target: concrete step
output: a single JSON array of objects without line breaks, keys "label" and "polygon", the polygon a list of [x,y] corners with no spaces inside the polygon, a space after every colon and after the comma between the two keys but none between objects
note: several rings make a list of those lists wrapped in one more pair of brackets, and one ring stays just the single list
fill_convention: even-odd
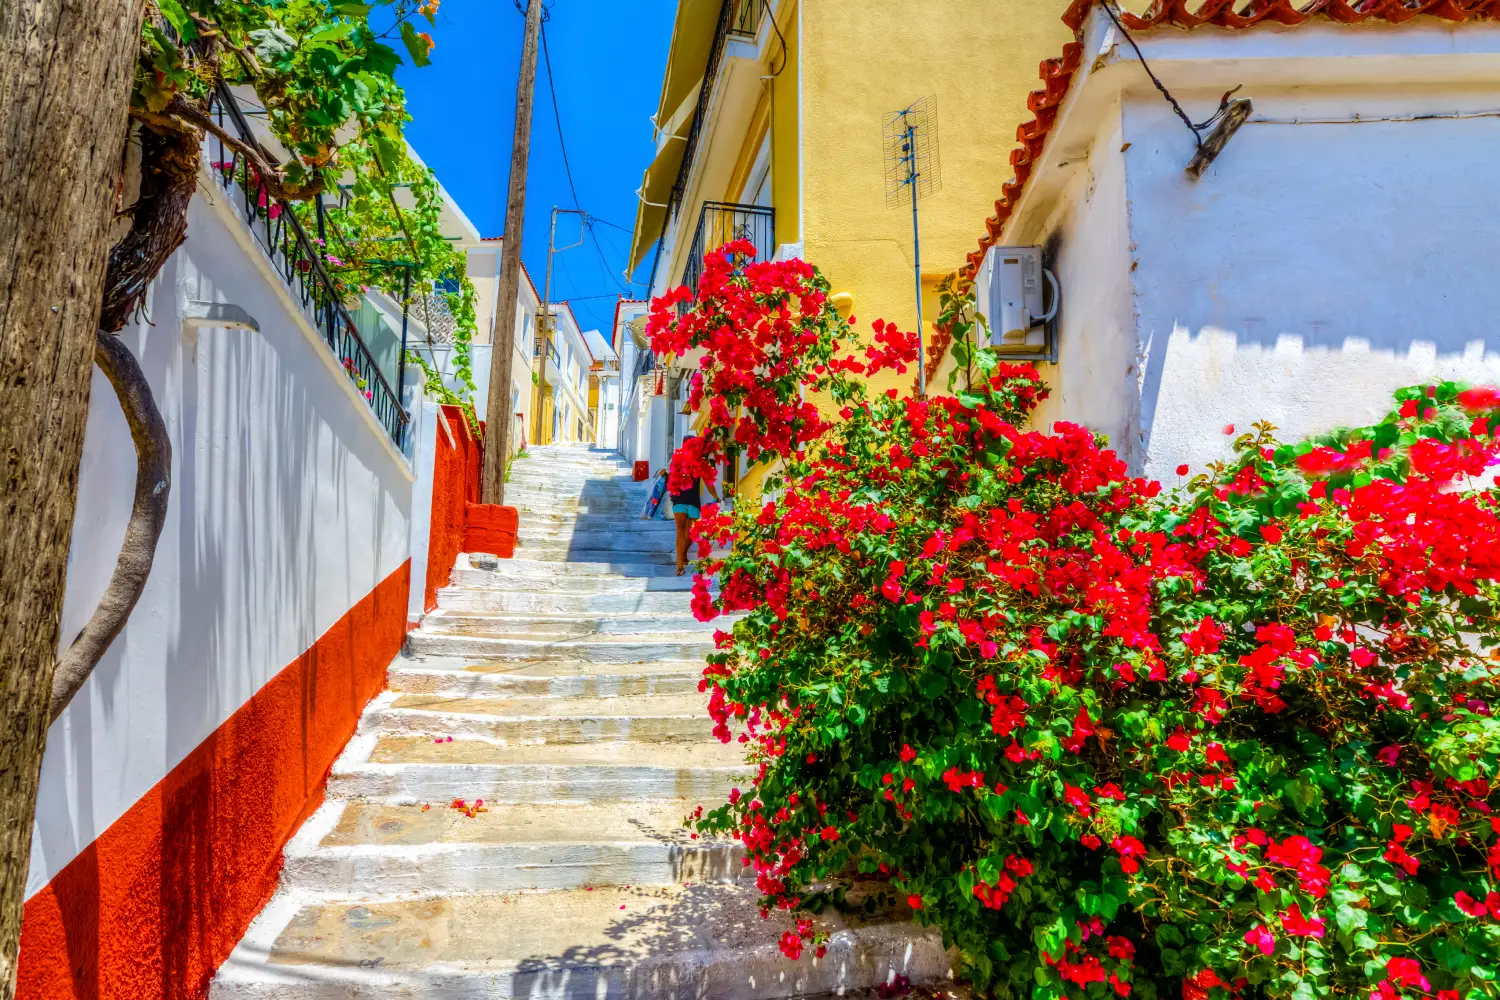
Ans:
[{"label": "concrete step", "polygon": [[560,660],[518,661],[474,664],[467,660],[417,659],[402,657],[388,671],[388,684],[393,691],[454,697],[495,696],[569,698],[606,698],[696,692],[703,667],[702,660],[654,663],[600,664]]},{"label": "concrete step", "polygon": [[688,606],[689,596],[682,587],[670,590],[617,593],[575,593],[531,592],[506,588],[449,587],[437,591],[438,610],[447,613],[506,614],[602,616],[607,615],[662,615],[680,613]]},{"label": "concrete step", "polygon": [[615,553],[629,552],[634,554],[655,553],[675,553],[675,527],[671,532],[663,531],[628,533],[596,530],[575,532],[569,535],[545,536],[518,534],[516,553],[524,559],[529,550],[540,548],[572,551],[607,551]]},{"label": "concrete step", "polygon": [[615,581],[626,579],[652,580],[676,578],[675,567],[671,562],[633,559],[629,554],[611,553],[598,562],[569,561],[565,562],[536,560],[523,556],[499,561],[496,570],[476,570],[463,555],[456,561],[452,578],[453,585],[502,587],[513,585],[508,582],[515,576],[530,577],[541,575],[555,577],[560,575],[573,576],[602,577]]},{"label": "concrete step", "polygon": [[698,803],[671,799],[647,802],[546,803],[521,806],[497,804],[471,816],[444,803],[394,805],[337,801],[325,803],[287,845],[284,886],[329,898],[435,893],[573,889],[617,885],[665,885],[712,881],[736,881],[747,876],[742,850],[735,842],[694,838],[683,822]]},{"label": "concrete step", "polygon": [[793,962],[780,954],[776,940],[795,918],[779,912],[760,919],[755,889],[735,884],[661,887],[633,886],[537,893],[484,893],[356,902],[315,900],[290,894],[267,911],[217,975],[210,994],[216,1000],[370,1000],[442,998],[668,1000],[764,1000],[872,987],[901,975],[918,986],[937,982],[948,976],[949,964],[936,930],[915,928],[901,912],[867,920],[827,913],[814,919],[818,929],[831,934],[826,956]]},{"label": "concrete step", "polygon": [[[515,551],[515,558],[555,566],[560,563],[618,565],[618,560],[628,559],[632,568],[639,566],[654,566],[656,571],[675,575],[675,548],[643,546],[641,550],[623,550],[616,548],[577,548],[571,545],[540,544],[525,546],[518,541]],[[689,562],[693,557],[694,553],[689,553]]]},{"label": "concrete step", "polygon": [[573,517],[528,514],[519,518],[519,529],[522,535],[533,535],[537,533],[554,533],[563,539],[579,534],[602,533],[614,536],[661,535],[675,538],[675,523],[670,520],[649,520],[603,517],[591,514]]},{"label": "concrete step", "polygon": [[676,577],[670,565],[653,567],[664,575],[631,577],[609,574],[585,574],[546,572],[512,573],[504,562],[499,571],[485,571],[470,569],[454,570],[451,588],[443,588],[438,592],[461,590],[494,593],[636,594],[646,592],[679,593],[692,590],[692,575]]},{"label": "concrete step", "polygon": [[585,479],[570,482],[561,480],[509,484],[506,491],[506,505],[519,506],[521,502],[540,501],[557,509],[565,509],[573,505],[588,506],[603,503],[643,502],[651,491],[651,486],[626,482],[619,483]]},{"label": "concrete step", "polygon": [[440,609],[423,616],[420,628],[423,632],[458,633],[502,637],[562,639],[581,639],[591,637],[674,635],[702,635],[709,638],[717,625],[700,622],[689,612],[588,615],[462,611]]},{"label": "concrete step", "polygon": [[330,772],[329,798],[425,803],[451,802],[455,797],[503,803],[687,798],[704,801],[728,794],[730,788],[746,783],[753,772],[743,761],[743,748],[715,743],[585,743],[509,746],[473,738],[435,744],[431,737],[358,735]]},{"label": "concrete step", "polygon": [[450,697],[385,691],[362,715],[359,726],[360,733],[409,734],[439,738],[492,740],[502,744],[546,744],[626,741],[659,743],[672,742],[706,743],[712,739],[712,723],[706,712],[706,697],[694,691],[686,694],[604,698],[564,698]]},{"label": "concrete step", "polygon": [[571,640],[500,638],[457,632],[442,632],[419,629],[406,636],[406,651],[413,656],[472,657],[497,660],[533,660],[550,657],[571,661],[582,660],[595,663],[627,664],[656,660],[677,661],[702,658],[712,651],[712,641],[701,635],[664,635]]}]

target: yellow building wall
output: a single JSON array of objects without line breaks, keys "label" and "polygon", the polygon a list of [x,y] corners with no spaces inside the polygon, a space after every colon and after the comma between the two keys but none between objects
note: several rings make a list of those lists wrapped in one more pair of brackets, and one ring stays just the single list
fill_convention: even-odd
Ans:
[{"label": "yellow building wall", "polygon": [[[960,268],[976,245],[1003,185],[1013,175],[1008,156],[1016,144],[1016,126],[1030,118],[1026,94],[1039,88],[1038,63],[1060,54],[1073,35],[1059,20],[1068,0],[823,0],[808,5],[801,13],[803,149],[804,255],[829,278],[835,294],[851,292],[861,334],[879,317],[913,330],[916,320],[910,200],[888,207],[882,125],[886,116],[925,97],[937,111],[941,189],[920,201],[924,298],[924,343],[930,343],[937,306],[935,280]],[[883,373],[873,381],[876,392],[897,384],[909,392],[913,377]],[[778,229],[780,242],[796,241]]]},{"label": "yellow building wall", "polygon": [[[755,162],[767,134],[771,132],[771,185],[772,203],[776,213],[775,226],[777,244],[797,242],[800,224],[799,187],[797,65],[798,37],[798,3],[784,4],[776,17],[781,33],[776,43],[768,48],[768,62],[764,67],[763,91],[739,150],[724,200],[744,203],[751,197],[747,189]],[[768,255],[776,248],[762,248]]]},{"label": "yellow building wall", "polygon": [[[835,296],[848,295],[840,307],[857,318],[856,332],[866,336],[874,319],[893,321],[910,331],[916,324],[910,199],[889,206],[882,128],[886,116],[925,97],[937,114],[940,189],[920,201],[924,302],[924,343],[931,343],[940,280],[964,265],[1013,170],[1009,161],[1019,124],[1031,118],[1026,95],[1039,88],[1038,63],[1060,55],[1073,36],[1060,19],[1070,0],[817,0],[785,5],[777,17],[788,51],[784,70],[766,87],[748,133],[739,139],[737,159],[724,200],[743,200],[751,168],[767,129],[772,133],[772,187],[778,244],[803,242],[803,256],[827,275]],[[883,372],[872,381],[872,392],[913,389],[915,371],[903,376]],[[764,466],[748,471],[739,484],[740,497],[754,504],[765,476]],[[782,62],[773,49],[768,75]]]}]

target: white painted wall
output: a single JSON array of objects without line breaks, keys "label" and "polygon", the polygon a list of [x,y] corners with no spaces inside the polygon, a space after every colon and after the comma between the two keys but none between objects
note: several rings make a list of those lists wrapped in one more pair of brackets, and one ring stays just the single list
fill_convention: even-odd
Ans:
[{"label": "white painted wall", "polygon": [[[1324,27],[1246,32],[1141,32],[1145,54],[1187,108],[1199,118],[1236,81],[1255,102],[1255,114],[1197,183],[1183,172],[1194,148],[1188,132],[1146,80],[1128,48],[1096,19],[1087,32],[1083,66],[1003,240],[1051,245],[1065,296],[1059,322],[1061,365],[1043,369],[1057,396],[1040,411],[1042,420],[1072,419],[1106,432],[1135,469],[1171,483],[1179,462],[1198,468],[1229,451],[1223,427],[1270,419],[1288,440],[1380,417],[1397,387],[1440,378],[1500,382],[1500,280],[1500,185],[1494,184],[1495,153],[1500,141],[1500,31],[1479,24],[1440,31],[1419,24],[1373,31]],[[1432,115],[1437,119],[1373,122],[1368,119]]]},{"label": "white painted wall", "polygon": [[1065,294],[1063,310],[1059,312],[1058,364],[1040,366],[1053,394],[1037,412],[1036,425],[1049,428],[1057,420],[1069,420],[1107,435],[1127,461],[1139,456],[1137,391],[1139,346],[1136,342],[1130,266],[1130,244],[1124,163],[1117,149],[1122,145],[1120,112],[1116,108],[1101,118],[1087,166],[1074,174],[1045,225],[1046,239],[1059,249],[1054,266]]},{"label": "white painted wall", "polygon": [[[1223,451],[1222,426],[1270,419],[1288,438],[1376,419],[1389,409],[1392,389],[1436,378],[1500,380],[1500,280],[1500,189],[1493,176],[1500,139],[1500,118],[1349,125],[1246,125],[1201,183],[1192,187],[1180,168],[1181,144],[1168,140],[1170,123],[1154,105],[1132,105],[1127,118],[1135,145],[1128,151],[1133,233],[1141,263],[1136,279],[1140,339],[1145,348],[1140,422],[1150,471],[1159,476],[1182,460],[1197,466]],[[1392,110],[1391,102],[1370,98],[1371,112]]]},{"label": "white painted wall", "polygon": [[599,384],[598,403],[595,414],[596,432],[593,443],[594,447],[604,449],[615,449],[620,429],[621,378],[619,373],[612,372],[600,378]]},{"label": "white painted wall", "polygon": [[[51,728],[43,764],[27,895],[34,894],[253,695],[408,558],[413,475],[329,350],[305,320],[206,174],[191,207],[188,239],[153,286],[148,317],[124,331],[123,340],[139,358],[168,427],[173,447],[172,490],[167,518],[147,588],[124,631],[62,717]],[[62,627],[65,646],[88,619],[113,569],[132,501],[136,465],[127,427],[108,382],[96,372],[86,433]],[[260,331],[184,330],[182,315],[189,299],[239,304],[259,321]]]}]

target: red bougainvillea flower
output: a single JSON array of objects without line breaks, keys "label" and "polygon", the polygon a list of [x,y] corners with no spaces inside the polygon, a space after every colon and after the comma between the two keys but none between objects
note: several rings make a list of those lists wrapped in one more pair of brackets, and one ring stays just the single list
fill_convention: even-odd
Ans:
[{"label": "red bougainvillea flower", "polygon": [[[652,306],[659,348],[706,359],[691,390],[705,428],[697,468],[718,468],[731,453],[764,468],[759,494],[701,521],[692,608],[699,617],[732,616],[717,636],[701,683],[717,738],[746,747],[753,790],[695,818],[699,830],[735,838],[768,914],[823,906],[830,887],[907,901],[958,946],[965,973],[983,990],[1030,981],[1053,997],[1148,995],[1220,1000],[1281,989],[1290,971],[1316,995],[1447,1000],[1486,992],[1500,954],[1500,733],[1500,663],[1487,654],[1500,637],[1500,498],[1478,474],[1494,468],[1500,393],[1446,383],[1405,388],[1383,421],[1286,444],[1260,423],[1228,443],[1231,456],[1169,492],[1139,477],[1088,428],[1025,423],[1047,391],[1034,370],[989,352],[967,294],[949,289],[941,322],[952,338],[949,394],[865,389],[872,367],[888,387],[913,355],[910,338],[884,323],[862,338],[829,306],[827,283],[807,264],[754,264],[743,246],[710,255],[698,296],[675,292]],[[800,926],[791,953],[822,946]]]},{"label": "red bougainvillea flower", "polygon": [[1257,924],[1244,934],[1244,940],[1252,947],[1256,949],[1263,955],[1270,955],[1275,949],[1275,937],[1265,925]]}]

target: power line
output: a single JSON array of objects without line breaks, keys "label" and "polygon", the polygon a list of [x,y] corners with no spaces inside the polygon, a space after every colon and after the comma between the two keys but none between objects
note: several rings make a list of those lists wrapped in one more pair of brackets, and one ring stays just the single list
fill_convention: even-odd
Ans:
[{"label": "power line", "polygon": [[[555,89],[555,80],[546,39],[545,27],[543,27],[541,40],[554,116],[565,172],[576,209],[582,210],[567,153],[563,129],[560,118],[560,110]],[[623,294],[630,295],[629,289],[616,277],[609,264],[592,226],[593,217],[584,212],[584,224],[605,271]]]},{"label": "power line", "polygon": [[589,216],[591,221],[600,223],[627,234],[633,235],[633,230],[594,216]]}]

